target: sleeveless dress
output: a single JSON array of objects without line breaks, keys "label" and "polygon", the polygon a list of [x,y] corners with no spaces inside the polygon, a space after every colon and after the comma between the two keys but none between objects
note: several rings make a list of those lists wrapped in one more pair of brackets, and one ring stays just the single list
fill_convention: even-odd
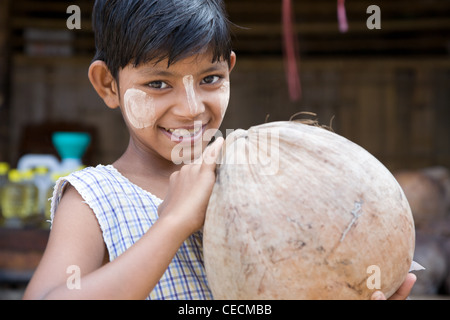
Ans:
[{"label": "sleeveless dress", "polygon": [[[106,166],[100,165],[96,167],[89,167],[58,180],[54,190],[51,209],[51,220],[53,220],[56,210],[62,196],[65,186],[69,183],[76,189],[95,214],[100,226],[105,244],[109,253],[110,261],[116,258],[141,238],[150,227],[155,223],[158,218],[157,208],[161,204],[162,200],[131,182],[121,174],[111,165]],[[180,299],[184,300],[197,299],[212,299],[212,294],[208,286],[203,262],[202,239],[202,232],[196,232],[187,239],[178,250],[166,271],[154,289],[146,299]]]}]

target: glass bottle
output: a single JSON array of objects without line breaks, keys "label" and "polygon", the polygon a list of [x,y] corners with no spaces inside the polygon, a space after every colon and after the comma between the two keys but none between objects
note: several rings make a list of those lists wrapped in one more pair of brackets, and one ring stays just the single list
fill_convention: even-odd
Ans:
[{"label": "glass bottle", "polygon": [[1,196],[1,201],[2,213],[5,220],[4,225],[10,227],[20,227],[20,217],[22,216],[24,207],[23,204],[23,199],[25,194],[24,187],[22,183],[22,179],[21,172],[16,169],[11,169],[8,174],[8,182],[4,187]]}]

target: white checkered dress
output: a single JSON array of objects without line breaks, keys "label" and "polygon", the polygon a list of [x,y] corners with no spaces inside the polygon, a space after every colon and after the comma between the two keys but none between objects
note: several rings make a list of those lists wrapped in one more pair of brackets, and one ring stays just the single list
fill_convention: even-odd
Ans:
[{"label": "white checkered dress", "polygon": [[[145,233],[158,219],[157,209],[162,200],[132,183],[122,175],[111,165],[105,166],[100,165],[96,167],[90,167],[72,174],[57,181],[52,202],[52,220],[63,191],[67,182],[71,184],[80,194],[93,211],[100,225],[105,243],[108,250],[111,262],[142,237]],[[154,289],[149,295],[147,299],[212,299],[212,295],[207,283],[203,261],[202,242],[202,232],[197,232],[189,237],[181,246],[164,274]]]}]

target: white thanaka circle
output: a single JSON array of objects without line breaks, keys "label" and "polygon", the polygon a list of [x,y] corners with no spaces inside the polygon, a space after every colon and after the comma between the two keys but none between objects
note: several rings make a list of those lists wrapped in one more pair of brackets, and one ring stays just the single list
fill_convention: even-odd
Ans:
[{"label": "white thanaka circle", "polygon": [[138,89],[130,88],[125,92],[124,99],[124,103],[126,115],[128,120],[131,125],[137,129],[142,129],[153,126],[155,123],[156,112],[155,109],[156,108],[152,97],[148,95],[144,92]]},{"label": "white thanaka circle", "polygon": [[220,97],[219,95],[220,102],[221,114],[222,118],[223,118],[225,114],[228,107],[229,102],[230,98],[230,82],[228,81],[224,81],[224,82],[220,88]]}]

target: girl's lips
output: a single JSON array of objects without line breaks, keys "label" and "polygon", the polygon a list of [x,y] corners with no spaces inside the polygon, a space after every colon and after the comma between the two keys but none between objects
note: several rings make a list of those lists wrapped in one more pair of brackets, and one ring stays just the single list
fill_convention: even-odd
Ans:
[{"label": "girl's lips", "polygon": [[160,129],[171,141],[180,143],[183,142],[188,143],[192,143],[196,141],[201,138],[205,129],[207,124],[204,124],[200,126],[195,126],[176,128],[177,129],[159,127]]}]

